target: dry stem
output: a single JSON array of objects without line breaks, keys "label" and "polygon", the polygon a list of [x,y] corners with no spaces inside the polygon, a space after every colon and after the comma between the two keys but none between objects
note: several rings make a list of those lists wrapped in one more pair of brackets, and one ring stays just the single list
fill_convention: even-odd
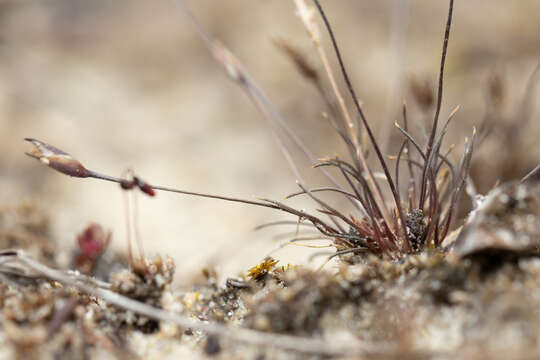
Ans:
[{"label": "dry stem", "polygon": [[163,310],[121,295],[96,285],[92,278],[81,276],[74,276],[68,273],[51,268],[31,258],[19,250],[5,250],[0,252],[0,266],[12,262],[17,262],[49,280],[56,281],[90,295],[94,296],[114,305],[141,315],[160,321],[170,322],[184,328],[189,328],[238,342],[258,346],[271,347],[308,354],[331,356],[352,355],[375,356],[387,355],[396,353],[395,346],[388,344],[370,344],[366,343],[348,344],[329,342],[317,339],[262,332],[244,328],[230,327],[215,323],[209,323],[197,322],[191,318]]}]

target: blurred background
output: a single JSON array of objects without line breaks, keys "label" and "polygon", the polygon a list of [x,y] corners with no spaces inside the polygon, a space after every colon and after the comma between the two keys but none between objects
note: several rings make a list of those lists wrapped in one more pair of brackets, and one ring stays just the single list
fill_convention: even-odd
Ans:
[{"label": "blurred background", "polygon": [[[295,179],[270,135],[269,129],[240,89],[227,78],[210,55],[195,30],[172,1],[4,0],[0,1],[0,202],[3,207],[28,201],[45,210],[51,220],[51,233],[67,255],[76,246],[75,236],[91,221],[113,230],[112,248],[126,251],[123,196],[118,186],[94,180],[75,179],[60,175],[23,155],[30,147],[21,139],[31,136],[55,145],[71,154],[91,169],[117,176],[130,166],[148,182],[191,190],[253,199],[257,196],[280,200],[297,189]],[[482,193],[499,181],[520,178],[540,160],[538,109],[540,100],[532,74],[540,59],[539,0],[478,0],[456,2],[448,58],[442,118],[457,105],[461,106],[445,146],[456,142],[455,156],[460,156],[463,140],[477,126],[484,130],[472,169],[473,180]],[[406,99],[414,132],[422,138],[422,128],[434,110],[428,99],[436,84],[448,4],[444,1],[368,0],[321,1],[333,26],[358,94],[370,122],[391,154],[399,137],[391,124],[400,118],[401,100]],[[292,127],[318,157],[344,153],[337,136],[319,114],[326,109],[317,93],[273,43],[280,38],[300,49],[317,69],[323,69],[291,1],[261,0],[185,1],[205,28],[235,53]],[[254,226],[271,221],[293,219],[271,210],[159,192],[154,199],[139,196],[141,233],[147,253],[173,256],[177,264],[177,281],[184,281],[208,265],[217,267],[224,276],[233,275],[257,263],[280,244],[273,236],[294,230],[294,226],[253,232]],[[290,247],[274,254],[283,263],[305,263],[313,249]],[[327,184],[299,152],[293,151],[302,173],[312,187]],[[290,204],[312,210],[313,204],[299,200]],[[337,68],[325,33],[323,43]]]}]

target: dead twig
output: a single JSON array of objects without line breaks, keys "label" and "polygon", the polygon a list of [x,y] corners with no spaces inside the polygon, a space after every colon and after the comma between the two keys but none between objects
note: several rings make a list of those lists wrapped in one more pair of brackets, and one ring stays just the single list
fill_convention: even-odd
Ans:
[{"label": "dead twig", "polygon": [[184,328],[189,328],[233,341],[253,345],[271,347],[308,354],[327,356],[356,355],[373,356],[386,356],[396,353],[396,347],[391,344],[371,344],[367,343],[345,344],[334,342],[329,342],[319,339],[301,337],[263,332],[244,328],[230,327],[219,324],[198,322],[189,317],[166,311],[140,302],[95,285],[91,285],[92,281],[80,281],[89,277],[84,276],[74,277],[68,273],[51,268],[31,258],[19,250],[0,251],[0,258],[3,262],[17,262],[50,280],[56,281],[103,300],[111,304],[158,321],[170,322]]}]

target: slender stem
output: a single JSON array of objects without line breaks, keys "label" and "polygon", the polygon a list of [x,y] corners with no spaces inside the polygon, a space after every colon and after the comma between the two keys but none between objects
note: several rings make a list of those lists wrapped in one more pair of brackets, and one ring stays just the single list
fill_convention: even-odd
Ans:
[{"label": "slender stem", "polygon": [[[428,142],[426,150],[426,157],[429,158],[432,151],[432,147],[434,142],[442,103],[443,90],[444,74],[445,64],[448,45],[451,27],[453,11],[454,0],[449,0],[449,8],[443,44],[440,67],[439,76],[438,89],[437,100],[437,104],[434,118],[432,128]],[[422,182],[425,182],[427,167],[423,171],[422,178]],[[425,195],[425,187],[423,187],[420,196],[421,199],[423,199]]]},{"label": "slender stem", "polygon": [[426,191],[427,191],[427,184],[428,178],[424,175],[432,172],[436,164],[443,139],[447,131],[449,123],[454,117],[459,109],[458,105],[450,114],[447,120],[444,125],[442,130],[433,148],[431,153],[426,153],[427,160],[424,166],[421,187],[419,204],[419,208],[423,209]]},{"label": "slender stem", "polygon": [[292,237],[301,236],[299,235],[306,236],[310,235],[313,236],[325,236],[318,232],[319,231],[315,232],[316,231],[310,232],[300,233],[296,231],[289,231],[291,232],[286,232],[277,234],[272,236],[272,240],[276,240],[277,241],[286,239]]},{"label": "slender stem", "polygon": [[[357,151],[361,148],[357,137],[354,131],[354,124],[351,119],[349,112],[337,83],[324,48],[321,46],[320,41],[318,27],[312,18],[312,16],[304,0],[296,0],[295,2],[299,14],[306,28],[316,49],[324,68],[333,92],[342,114],[346,129],[348,129],[349,135],[349,140],[353,142],[352,157],[354,161],[358,164],[358,155]],[[327,98],[326,94],[322,93],[323,97]]]},{"label": "slender stem", "polygon": [[520,183],[522,183],[526,181],[537,173],[540,172],[540,164],[538,164],[535,168],[526,175],[520,180]]},{"label": "slender stem", "polygon": [[125,215],[126,223],[126,227],[128,256],[130,266],[133,266],[135,263],[133,255],[132,245],[131,226],[131,217],[130,210],[131,206],[130,205],[129,194],[125,193],[124,194]]},{"label": "slender stem", "polygon": [[459,182],[456,186],[448,214],[447,215],[447,220],[442,237],[443,240],[450,228],[454,220],[457,202],[458,202],[470,168],[472,153],[476,136],[476,129],[473,129],[473,134],[465,150],[461,163],[460,169],[460,173],[461,179],[458,179]]},{"label": "slender stem", "polygon": [[[311,163],[315,163],[315,157],[305,144],[289,126],[264,92],[256,83],[248,72],[234,54],[212,36],[197,20],[182,0],[170,0],[176,5],[192,24],[203,40],[205,44],[218,64],[223,67],[229,77],[243,90],[269,123],[279,126]],[[289,152],[271,125],[274,135],[274,139],[285,157],[296,178],[301,181],[300,175]],[[322,172],[334,186],[341,188],[341,186],[331,174],[323,169]]]},{"label": "slender stem", "polygon": [[[359,200],[356,196],[355,194],[335,188],[331,187],[319,187],[321,188],[317,188],[309,189],[309,192],[324,192],[322,191],[336,192],[344,195],[350,198],[352,198],[356,200]],[[307,192],[303,190],[288,195],[284,198],[289,199],[298,196],[298,195],[307,194]]]},{"label": "slender stem", "polygon": [[[313,0],[322,18],[331,39],[340,67],[343,76],[352,99],[357,111],[358,112],[375,151],[382,168],[385,174],[387,182],[390,187],[398,213],[404,227],[405,223],[401,207],[400,201],[397,197],[396,189],[383,156],[371,129],[360,105],[353,86],[347,72],[336,40],[332,29],[324,11],[321,6],[319,0]],[[386,208],[383,214],[388,225],[392,223],[390,216],[387,213]],[[365,168],[367,168],[364,157],[360,150],[359,155],[361,160]],[[381,197],[381,198],[377,200],[381,201],[381,205],[384,209],[386,206]],[[406,237],[406,229],[402,236]],[[379,193],[375,195],[379,197]]]},{"label": "slender stem", "polygon": [[[416,175],[413,170],[411,162],[407,162],[408,169],[409,173],[409,177],[410,185],[409,185],[412,189],[412,197],[413,201],[411,203],[411,208],[415,208],[414,200],[416,197],[417,190],[417,186]],[[406,103],[407,102],[403,101],[402,109],[403,123],[405,132],[408,133],[408,127],[407,108]],[[412,155],[411,148],[409,144],[409,139],[407,139],[406,148],[406,152],[409,159],[412,159]],[[397,178],[396,181],[399,185]]]},{"label": "slender stem", "polygon": [[344,215],[332,207],[322,200],[314,196],[305,186],[300,183],[297,185],[315,201],[325,208],[333,215],[339,218],[353,228],[356,228],[356,224],[350,220]]},{"label": "slender stem", "polygon": [[[398,153],[395,168],[395,177],[396,189],[399,200],[400,199],[399,178],[399,174],[400,162],[403,151],[409,140],[405,139],[402,144]],[[405,236],[403,240],[408,252],[412,252],[412,248],[411,241],[410,241],[406,227],[408,225],[404,224],[403,224],[405,228],[404,232]]]},{"label": "slender stem", "polygon": [[[152,189],[157,190],[176,193],[193,196],[216,199],[221,200],[233,202],[243,203],[251,205],[259,206],[276,209],[280,209],[277,206],[263,202],[218,195],[187,191],[163,186],[157,186],[151,185]],[[89,177],[112,182],[118,183],[122,183],[122,179],[107,175],[102,174],[94,171],[89,171]]]},{"label": "slender stem", "polygon": [[291,221],[285,220],[287,221],[277,221],[266,223],[257,226],[252,230],[256,231],[260,230],[264,228],[279,225],[290,225],[303,226],[307,226],[311,227],[314,225],[310,224],[296,221]]}]

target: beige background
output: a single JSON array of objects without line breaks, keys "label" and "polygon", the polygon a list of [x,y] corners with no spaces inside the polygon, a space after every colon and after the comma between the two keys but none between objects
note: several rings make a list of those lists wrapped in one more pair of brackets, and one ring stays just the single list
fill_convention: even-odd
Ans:
[{"label": "beige background", "polygon": [[[129,165],[150,182],[193,190],[251,198],[258,196],[280,199],[297,188],[291,175],[260,116],[239,89],[217,67],[194,30],[171,1],[3,0],[0,6],[0,201],[3,205],[29,199],[50,212],[54,235],[67,251],[75,245],[74,236],[91,220],[113,230],[113,246],[124,251],[126,244],[122,195],[117,186],[92,180],[78,180],[59,175],[22,155],[28,148],[21,138],[30,136],[52,143],[72,154],[90,168],[117,176]],[[407,85],[409,76],[429,76],[435,84],[447,7],[446,1],[400,1],[323,0],[368,117],[377,130],[382,122],[396,120],[402,97],[413,103]],[[325,108],[314,90],[305,83],[287,59],[274,46],[271,40],[282,37],[306,52],[317,67],[321,67],[290,0],[201,0],[187,2],[202,24],[238,56],[294,128],[319,157],[341,151],[336,137],[318,115]],[[524,90],[525,82],[540,57],[540,34],[538,30],[539,0],[457,1],[449,54],[444,116],[458,103],[463,107],[450,133],[456,142],[484,117],[486,81],[495,69],[507,80],[507,111],[510,115]],[[291,228],[251,232],[258,223],[287,218],[284,214],[237,204],[159,193],[155,199],[140,198],[141,212],[140,226],[146,249],[152,253],[167,254],[175,258],[180,282],[210,262],[229,275],[250,267],[278,244],[271,235]],[[530,164],[539,160],[538,127],[534,120],[523,141],[530,141]],[[305,262],[310,251],[295,248],[275,254],[283,262]],[[297,160],[312,186],[325,184],[298,153]],[[492,163],[498,158],[492,151],[503,151],[495,140],[477,155]],[[410,105],[411,117],[421,118],[416,106]],[[393,31],[398,23],[407,24],[406,31]],[[296,202],[299,207],[312,208],[309,202]]]}]

